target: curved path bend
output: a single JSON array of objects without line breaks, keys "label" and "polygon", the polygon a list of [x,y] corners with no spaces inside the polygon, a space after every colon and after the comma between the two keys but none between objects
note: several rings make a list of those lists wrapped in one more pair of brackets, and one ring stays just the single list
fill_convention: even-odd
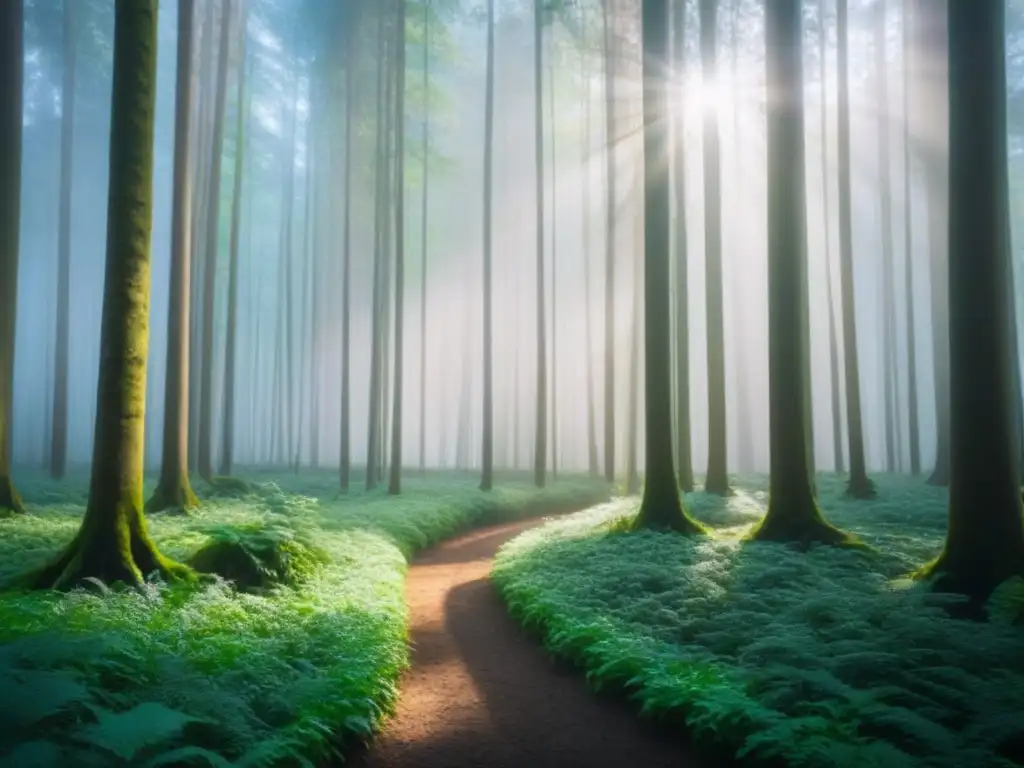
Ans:
[{"label": "curved path bend", "polygon": [[406,584],[412,646],[412,667],[402,680],[397,712],[366,751],[350,756],[349,764],[365,768],[555,768],[701,768],[702,764],[683,741],[642,722],[621,702],[600,697],[587,689],[581,674],[561,667],[511,619],[488,578],[492,559],[500,545],[542,521],[530,520],[480,529],[423,552],[410,566]]}]

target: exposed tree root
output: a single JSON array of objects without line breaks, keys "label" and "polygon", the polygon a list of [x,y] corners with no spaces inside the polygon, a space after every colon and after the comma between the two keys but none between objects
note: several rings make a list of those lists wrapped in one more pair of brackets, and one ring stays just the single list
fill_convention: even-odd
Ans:
[{"label": "exposed tree root", "polygon": [[[160,553],[146,531],[139,511],[120,510],[108,519],[98,515],[84,523],[82,528],[62,554],[49,564],[23,577],[22,584],[29,588],[67,590],[95,580],[107,585],[119,583],[140,587],[153,573],[168,581],[194,580],[195,574],[191,569],[166,557]],[[108,523],[114,524],[115,531],[103,530]]]},{"label": "exposed tree root", "polygon": [[640,508],[630,527],[633,531],[648,530],[671,531],[685,535],[705,535],[710,532],[704,525],[689,515],[673,487],[667,492],[653,493],[647,488]]},{"label": "exposed tree root", "polygon": [[770,503],[766,517],[745,537],[749,541],[764,541],[793,544],[804,550],[814,544],[853,548],[867,548],[862,542],[852,535],[833,526],[825,520],[817,506],[795,515],[792,510],[780,511]]}]

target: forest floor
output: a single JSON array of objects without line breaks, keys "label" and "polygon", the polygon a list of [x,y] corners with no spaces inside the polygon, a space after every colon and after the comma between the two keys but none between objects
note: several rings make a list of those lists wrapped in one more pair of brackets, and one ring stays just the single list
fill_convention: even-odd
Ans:
[{"label": "forest floor", "polygon": [[702,765],[677,738],[638,720],[620,701],[596,697],[573,671],[555,664],[548,653],[522,630],[508,614],[488,577],[494,555],[500,545],[541,522],[533,520],[486,528],[436,546],[412,561],[406,583],[412,646],[412,667],[402,679],[396,713],[367,751],[354,759],[355,768],[553,768],[557,767],[614,768],[637,765],[647,768],[695,768]]},{"label": "forest floor", "polygon": [[819,500],[829,520],[871,545],[869,552],[819,547],[803,553],[780,544],[743,542],[741,537],[765,514],[767,477],[734,477],[736,493],[728,499],[696,492],[686,496],[691,513],[714,529],[714,536],[694,538],[656,532],[622,533],[621,521],[637,512],[638,498],[619,499],[528,531],[500,549],[491,576],[513,617],[541,635],[550,652],[582,669],[593,686],[628,695],[648,718],[689,730],[697,744],[725,746],[747,761],[811,768],[1013,766],[1024,765],[1024,625],[1024,581],[1008,582],[992,598],[986,623],[952,618],[948,608],[960,598],[933,594],[905,576],[940,552],[946,528],[946,492],[910,477],[877,476],[879,497],[869,503],[845,498],[842,477],[819,474]]},{"label": "forest floor", "polygon": [[[581,509],[608,498],[607,485],[584,479],[565,478],[540,492],[523,476],[500,477],[494,492],[477,491],[478,477],[440,472],[407,479],[402,496],[389,498],[383,490],[338,495],[334,472],[305,472],[301,475],[249,474],[252,490],[241,498],[204,498],[202,508],[189,516],[151,515],[150,530],[163,552],[183,561],[211,541],[237,544],[264,572],[286,573],[293,583],[244,593],[220,578],[193,585],[147,584],[144,589],[119,589],[100,584],[70,593],[0,592],[0,768],[42,768],[46,766],[274,766],[322,760],[377,731],[397,702],[399,678],[408,665],[407,614],[403,588],[407,560],[419,550],[474,527]],[[0,582],[46,562],[74,536],[85,508],[88,477],[84,473],[56,484],[47,478],[19,476],[29,515],[0,520]]]}]

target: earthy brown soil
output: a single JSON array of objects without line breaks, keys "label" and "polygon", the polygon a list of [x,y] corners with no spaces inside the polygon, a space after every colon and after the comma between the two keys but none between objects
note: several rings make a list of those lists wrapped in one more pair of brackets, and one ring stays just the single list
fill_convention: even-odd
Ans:
[{"label": "earthy brown soil", "polygon": [[488,578],[492,558],[501,544],[540,522],[535,520],[485,528],[445,543],[422,554],[410,567],[406,587],[413,647],[411,671],[403,679],[397,713],[367,751],[350,756],[349,764],[367,768],[563,768],[700,768],[701,764],[681,739],[640,722],[634,712],[620,702],[599,697],[587,689],[581,674],[560,666],[510,618]]}]

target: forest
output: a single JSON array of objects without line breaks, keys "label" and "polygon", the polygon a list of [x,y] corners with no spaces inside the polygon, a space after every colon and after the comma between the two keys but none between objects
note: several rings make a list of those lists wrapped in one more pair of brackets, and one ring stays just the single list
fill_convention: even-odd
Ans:
[{"label": "forest", "polygon": [[1024,0],[0,0],[0,472],[0,768],[359,766],[366,768],[679,767],[1010,768],[1024,763],[1024,382]]}]

